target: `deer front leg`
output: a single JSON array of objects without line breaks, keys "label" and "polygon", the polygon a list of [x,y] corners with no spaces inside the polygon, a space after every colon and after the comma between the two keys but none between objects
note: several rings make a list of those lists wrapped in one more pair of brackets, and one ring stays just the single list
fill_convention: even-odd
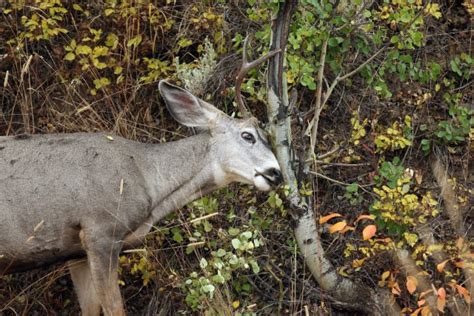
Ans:
[{"label": "deer front leg", "polygon": [[118,282],[118,262],[119,256],[122,246],[122,242],[103,236],[84,233],[82,240],[86,251],[89,271],[96,296],[101,305],[104,315],[109,316],[124,316],[125,312]]},{"label": "deer front leg", "polygon": [[82,316],[100,316],[101,303],[98,297],[94,286],[92,282],[92,278],[87,259],[82,259],[80,260],[72,260],[68,262],[68,266],[70,273],[79,302],[82,312]]}]

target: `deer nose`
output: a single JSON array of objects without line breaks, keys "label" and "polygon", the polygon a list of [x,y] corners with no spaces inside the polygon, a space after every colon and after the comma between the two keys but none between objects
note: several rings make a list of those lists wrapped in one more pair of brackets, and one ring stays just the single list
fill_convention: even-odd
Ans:
[{"label": "deer nose", "polygon": [[269,178],[271,178],[272,181],[275,186],[280,184],[283,180],[282,175],[280,170],[275,168],[271,168],[267,170],[267,174]]}]

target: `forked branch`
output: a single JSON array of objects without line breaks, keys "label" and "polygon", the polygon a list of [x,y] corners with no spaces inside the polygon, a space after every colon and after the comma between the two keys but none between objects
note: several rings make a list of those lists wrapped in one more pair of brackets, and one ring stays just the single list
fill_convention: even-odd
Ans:
[{"label": "forked branch", "polygon": [[248,61],[247,49],[248,43],[248,35],[244,41],[243,47],[242,58],[242,65],[236,78],[235,87],[236,100],[239,110],[244,118],[251,116],[250,112],[246,106],[241,93],[241,86],[243,82],[244,78],[245,78],[249,71],[257,67],[265,61],[272,57],[281,51],[281,49],[277,49],[270,52],[251,62]]}]

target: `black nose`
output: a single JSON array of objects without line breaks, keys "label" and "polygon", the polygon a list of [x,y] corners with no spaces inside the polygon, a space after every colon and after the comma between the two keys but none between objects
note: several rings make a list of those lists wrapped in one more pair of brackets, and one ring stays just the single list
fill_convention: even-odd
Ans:
[{"label": "black nose", "polygon": [[282,175],[279,169],[273,168],[272,168],[268,170],[268,176],[271,178],[274,185],[279,185],[283,180]]}]

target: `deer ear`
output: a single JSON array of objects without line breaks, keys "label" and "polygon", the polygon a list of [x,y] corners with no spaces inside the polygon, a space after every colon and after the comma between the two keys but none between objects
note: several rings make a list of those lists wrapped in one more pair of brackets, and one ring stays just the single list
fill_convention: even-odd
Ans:
[{"label": "deer ear", "polygon": [[210,104],[198,98],[189,92],[179,87],[173,85],[162,79],[159,83],[159,90],[166,104],[168,109],[175,120],[184,125],[190,127],[209,128],[212,121],[214,121],[221,112]]}]

